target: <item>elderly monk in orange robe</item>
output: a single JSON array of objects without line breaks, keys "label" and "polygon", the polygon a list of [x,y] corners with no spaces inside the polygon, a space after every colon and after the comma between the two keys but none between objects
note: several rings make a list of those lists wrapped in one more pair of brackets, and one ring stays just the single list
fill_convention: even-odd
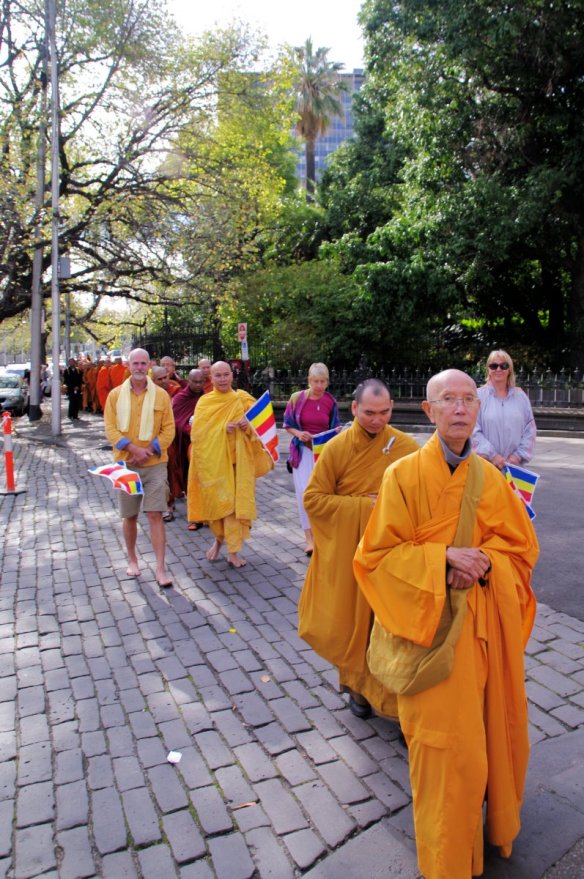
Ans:
[{"label": "elderly monk in orange robe", "polygon": [[213,390],[213,383],[211,377],[211,361],[207,358],[201,358],[198,362],[197,367],[202,371],[204,378],[205,382],[203,390],[204,390],[204,393],[208,393]]},{"label": "elderly monk in orange robe", "polygon": [[[529,580],[539,552],[535,533],[523,504],[497,469],[471,451],[470,439],[480,406],[474,381],[459,370],[447,370],[431,378],[423,408],[437,430],[422,450],[393,464],[385,474],[376,505],[355,557],[354,568],[358,583],[376,615],[369,654],[370,667],[385,681],[399,682],[398,714],[408,745],[418,861],[424,879],[468,879],[483,873],[483,806],[485,799],[488,840],[508,859],[520,827],[520,813],[529,749],[523,654],[535,617],[535,603]],[[414,656],[418,672],[409,679],[402,672]],[[440,647],[440,641],[453,644],[449,657]],[[450,609],[455,623],[443,625]]]},{"label": "elderly monk in orange robe", "polygon": [[207,521],[216,539],[205,555],[211,562],[218,558],[222,544],[226,543],[229,565],[241,568],[247,563],[239,554],[244,541],[248,538],[252,520],[256,519],[254,443],[263,455],[260,443],[244,415],[256,401],[244,390],[232,390],[233,376],[231,368],[226,362],[218,361],[211,366],[212,391],[203,395],[196,407],[191,430],[191,457],[187,489],[188,517],[189,522]]},{"label": "elderly monk in orange robe", "polygon": [[338,667],[340,688],[350,694],[349,707],[356,716],[369,717],[372,705],[381,715],[397,715],[396,697],[372,676],[367,665],[366,656],[372,623],[372,611],[358,588],[353,572],[353,557],[374,505],[384,472],[392,462],[419,449],[418,443],[404,433],[389,426],[393,405],[389,391],[383,382],[369,378],[357,387],[352,404],[353,421],[350,427],[326,444],[313,471],[304,495],[304,503],[314,537],[314,549],[299,602],[299,634],[320,655]]}]

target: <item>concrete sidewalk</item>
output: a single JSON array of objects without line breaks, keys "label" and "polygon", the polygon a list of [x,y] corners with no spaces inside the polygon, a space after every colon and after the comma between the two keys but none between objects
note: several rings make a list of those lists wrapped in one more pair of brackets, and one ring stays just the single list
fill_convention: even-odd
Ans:
[{"label": "concrete sidewalk", "polygon": [[[241,571],[204,559],[210,531],[188,532],[181,516],[167,527],[169,565],[176,588],[161,593],[155,583],[152,554],[141,532],[139,542],[144,571],[138,581],[126,578],[121,532],[109,483],[86,472],[88,467],[110,461],[99,418],[86,414],[55,443],[47,423],[15,425],[16,485],[27,493],[0,498],[2,526],[0,609],[0,878],[59,877],[222,879],[395,877],[417,879],[406,752],[391,721],[355,719],[336,690],[336,673],[296,636],[296,606],[306,567],[291,480],[283,463],[258,484],[258,519],[245,553],[249,565]],[[487,851],[485,879],[575,879],[584,875],[580,841],[584,833],[584,622],[540,604],[536,628],[528,649],[527,670],[533,748],[521,832],[510,863]],[[178,764],[167,761],[171,750],[181,754]]]}]

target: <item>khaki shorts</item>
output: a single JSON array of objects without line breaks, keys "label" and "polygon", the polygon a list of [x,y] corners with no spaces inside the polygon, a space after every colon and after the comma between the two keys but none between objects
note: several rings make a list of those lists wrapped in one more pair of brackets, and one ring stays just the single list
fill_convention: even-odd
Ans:
[{"label": "khaki shorts", "polygon": [[138,515],[141,508],[146,512],[166,512],[168,503],[169,491],[167,472],[167,462],[145,467],[132,466],[129,468],[138,473],[142,482],[144,495],[129,495],[124,492],[119,491],[119,509],[121,518],[130,518]]}]

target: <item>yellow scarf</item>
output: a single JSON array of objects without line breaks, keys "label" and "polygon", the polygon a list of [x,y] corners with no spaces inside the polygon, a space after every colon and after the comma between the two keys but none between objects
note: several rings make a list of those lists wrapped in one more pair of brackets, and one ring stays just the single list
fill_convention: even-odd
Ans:
[{"label": "yellow scarf", "polygon": [[[154,423],[154,407],[156,395],[156,386],[151,379],[147,376],[147,388],[142,408],[138,440],[143,441],[149,441],[153,439]],[[118,428],[124,435],[128,430],[130,422],[131,408],[131,379],[126,379],[121,386],[116,408],[116,419]]]}]

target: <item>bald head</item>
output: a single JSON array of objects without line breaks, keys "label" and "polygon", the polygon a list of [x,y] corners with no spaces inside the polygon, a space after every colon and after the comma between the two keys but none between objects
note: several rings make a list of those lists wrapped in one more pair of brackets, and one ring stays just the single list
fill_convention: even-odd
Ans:
[{"label": "bald head", "polygon": [[198,367],[203,373],[205,380],[209,379],[211,368],[211,361],[206,358],[201,358],[198,362]]},{"label": "bald head", "polygon": [[204,386],[205,382],[205,378],[202,370],[198,369],[192,369],[188,375],[187,381],[189,389],[194,393],[200,393]]},{"label": "bald head", "polygon": [[152,378],[155,383],[160,384],[168,379],[168,372],[164,366],[160,365],[152,368],[151,373]]},{"label": "bald head", "polygon": [[230,365],[224,361],[217,361],[211,366],[210,375],[214,390],[225,393],[231,390],[233,379],[233,374]]},{"label": "bald head", "polygon": [[427,384],[426,397],[428,401],[432,400],[438,397],[443,389],[449,385],[453,381],[458,382],[462,381],[468,383],[470,392],[476,393],[476,384],[472,378],[462,371],[457,369],[447,369],[431,377]]}]

